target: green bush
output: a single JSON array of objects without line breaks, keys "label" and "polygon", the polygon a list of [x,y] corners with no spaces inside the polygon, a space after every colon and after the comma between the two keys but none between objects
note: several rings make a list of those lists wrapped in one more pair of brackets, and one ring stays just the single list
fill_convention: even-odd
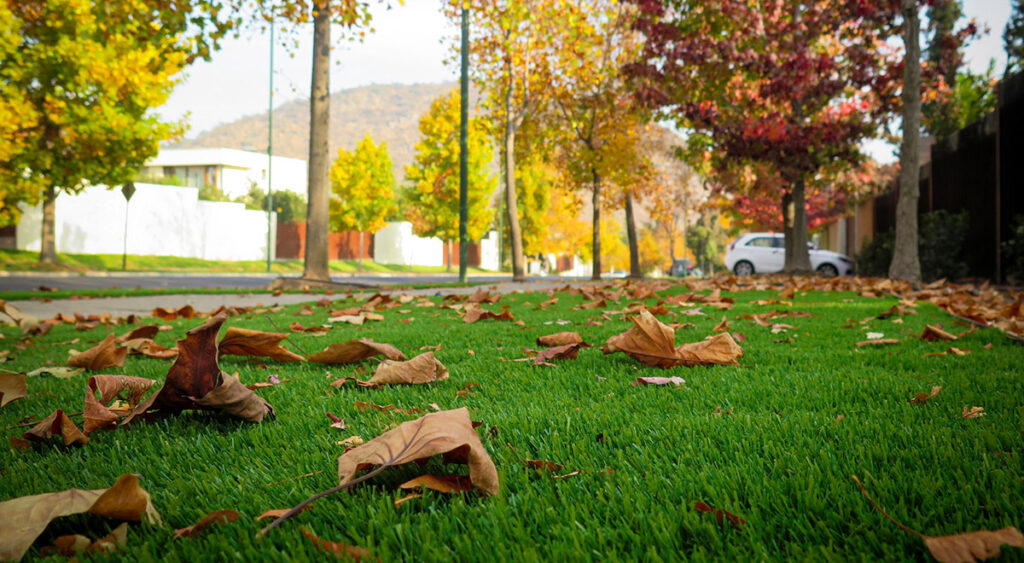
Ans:
[{"label": "green bush", "polygon": [[1008,277],[1012,277],[1018,283],[1024,282],[1024,215],[1016,215],[1014,220],[1010,238],[1002,243],[1002,258],[1003,268]]},{"label": "green bush", "polygon": [[[966,211],[954,214],[944,210],[937,210],[920,216],[918,250],[923,280],[934,280],[942,278],[954,280],[967,276],[968,268],[964,258],[964,242],[967,233],[968,223]],[[889,267],[892,261],[895,238],[893,229],[878,235],[864,246],[856,258],[858,273],[868,276],[888,276]]]}]

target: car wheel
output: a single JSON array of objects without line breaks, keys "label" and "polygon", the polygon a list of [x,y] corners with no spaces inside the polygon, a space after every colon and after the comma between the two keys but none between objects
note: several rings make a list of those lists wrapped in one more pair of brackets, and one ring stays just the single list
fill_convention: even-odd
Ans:
[{"label": "car wheel", "polygon": [[748,276],[754,274],[754,267],[749,261],[743,260],[736,263],[734,267],[734,273],[738,276],[743,277]]},{"label": "car wheel", "polygon": [[833,265],[829,263],[824,263],[817,268],[817,272],[824,277],[835,277],[839,275],[838,269]]}]

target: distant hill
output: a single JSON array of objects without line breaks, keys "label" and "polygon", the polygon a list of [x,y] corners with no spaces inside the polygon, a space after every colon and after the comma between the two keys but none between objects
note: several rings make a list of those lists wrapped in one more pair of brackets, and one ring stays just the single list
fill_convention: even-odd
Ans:
[{"label": "distant hill", "polygon": [[[395,166],[396,181],[402,181],[404,166],[413,162],[415,144],[419,139],[418,121],[427,110],[434,99],[457,87],[456,83],[404,85],[403,84],[373,85],[338,91],[331,95],[331,125],[329,143],[332,163],[340,147],[352,150],[368,131],[376,142],[386,141]],[[169,146],[173,148],[206,148],[225,147],[265,152],[267,147],[267,112],[247,116],[202,133],[198,136]],[[297,100],[274,108],[274,155],[308,159],[309,100]]]}]

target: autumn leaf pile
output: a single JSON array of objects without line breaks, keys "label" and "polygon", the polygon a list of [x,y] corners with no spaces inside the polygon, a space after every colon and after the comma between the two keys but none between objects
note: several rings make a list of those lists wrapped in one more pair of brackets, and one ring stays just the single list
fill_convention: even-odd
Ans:
[{"label": "autumn leaf pile", "polygon": [[[202,311],[168,306],[147,319],[70,316],[38,320],[0,302],[9,324],[0,343],[0,415],[10,437],[0,495],[0,517],[25,523],[0,533],[0,557],[97,551],[135,554],[140,542],[179,554],[227,553],[227,537],[245,537],[255,551],[299,537],[306,549],[348,557],[440,557],[454,537],[466,537],[482,553],[497,554],[574,520],[592,532],[569,529],[541,543],[563,557],[584,550],[620,549],[630,559],[654,545],[668,557],[683,556],[698,537],[727,558],[753,557],[747,535],[784,547],[787,522],[813,516],[832,533],[859,536],[869,529],[886,543],[838,543],[839,554],[933,554],[940,560],[987,555],[1019,545],[1019,514],[1006,511],[1022,494],[997,486],[988,515],[941,500],[938,512],[951,519],[974,513],[987,524],[955,526],[900,508],[936,497],[929,490],[909,498],[888,483],[939,471],[938,482],[955,490],[1024,478],[1013,409],[1020,408],[1020,380],[1008,376],[1019,360],[1020,296],[982,287],[934,285],[918,291],[884,280],[762,277],[727,278],[553,286],[545,293],[503,295],[481,287],[472,294],[429,298],[401,293],[313,297],[307,306]],[[974,448],[997,472],[970,486],[929,434],[960,435],[952,449]],[[593,539],[638,529],[647,518],[668,519],[664,535],[621,536],[618,549]],[[418,555],[387,537],[388,521],[420,539]],[[70,514],[91,514],[103,524],[69,529]],[[857,474],[871,495],[868,503],[848,475]],[[510,502],[524,503],[522,512],[498,516]],[[104,495],[118,499],[109,510],[93,507]],[[524,530],[500,532],[491,526],[503,520]],[[971,367],[986,366],[1006,375],[990,378]],[[844,530],[850,520],[843,511],[856,513],[857,530]]]}]

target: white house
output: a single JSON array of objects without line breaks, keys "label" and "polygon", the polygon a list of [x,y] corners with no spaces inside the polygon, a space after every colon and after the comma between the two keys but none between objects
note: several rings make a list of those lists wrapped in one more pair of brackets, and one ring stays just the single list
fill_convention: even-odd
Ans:
[{"label": "white house", "polygon": [[[207,148],[203,149],[161,149],[160,153],[141,168],[140,176],[153,179],[168,178],[177,178],[183,185],[192,187],[215,186],[232,198],[246,195],[253,183],[266,192],[268,179],[268,156],[264,153],[225,148]],[[288,190],[304,196],[307,192],[307,161],[279,156],[274,156],[272,160],[272,181],[274,191]]]}]

